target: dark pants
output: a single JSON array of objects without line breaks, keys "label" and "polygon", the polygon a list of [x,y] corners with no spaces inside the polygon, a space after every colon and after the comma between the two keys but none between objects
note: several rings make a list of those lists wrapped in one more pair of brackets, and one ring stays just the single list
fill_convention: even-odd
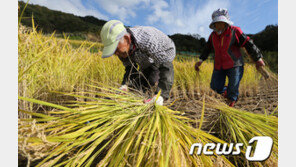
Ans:
[{"label": "dark pants", "polygon": [[157,93],[161,88],[161,95],[165,100],[169,98],[169,94],[173,84],[174,76],[174,68],[172,62],[167,62],[159,65],[154,64],[150,66],[142,71],[138,71],[135,67],[126,67],[126,73],[124,79],[125,80],[129,83],[128,86],[141,91],[146,92],[147,90],[151,90],[154,86],[156,89],[154,93]]},{"label": "dark pants", "polygon": [[244,67],[242,66],[237,66],[239,67],[234,67],[230,69],[224,70],[214,70],[212,75],[211,84],[210,84],[212,89],[218,93],[222,94],[223,93],[225,89],[224,88],[226,79],[226,75],[228,77],[228,81],[229,81],[227,88],[227,98],[231,100],[232,101],[237,101],[239,93],[239,85],[243,75]]}]

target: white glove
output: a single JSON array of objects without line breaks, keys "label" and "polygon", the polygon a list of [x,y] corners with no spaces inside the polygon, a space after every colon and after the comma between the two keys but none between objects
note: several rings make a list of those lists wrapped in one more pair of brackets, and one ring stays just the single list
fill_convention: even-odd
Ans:
[{"label": "white glove", "polygon": [[157,96],[155,95],[154,97],[146,100],[144,100],[145,105],[146,104],[150,104],[155,103],[159,105],[163,105],[163,102],[164,100],[162,96],[159,96],[157,100],[156,99]]},{"label": "white glove", "polygon": [[123,91],[128,91],[128,86],[126,85],[122,85],[119,89]]}]

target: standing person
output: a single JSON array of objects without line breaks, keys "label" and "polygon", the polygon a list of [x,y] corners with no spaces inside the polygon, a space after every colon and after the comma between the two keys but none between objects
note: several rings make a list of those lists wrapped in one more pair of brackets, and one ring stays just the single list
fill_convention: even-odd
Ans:
[{"label": "standing person", "polygon": [[[102,56],[103,59],[112,56],[114,53],[120,59],[125,67],[125,72],[120,89],[127,91],[129,86],[130,87],[141,90],[145,92],[153,87],[158,87],[161,91],[161,95],[156,102],[156,103],[163,106],[163,100],[167,100],[169,98],[169,94],[173,84],[174,76],[174,68],[172,62],[176,56],[176,51],[174,43],[169,37],[159,30],[153,27],[141,26],[130,28],[125,28],[122,22],[115,20],[110,20],[102,27],[101,34],[101,38],[104,45]],[[152,103],[156,101],[156,96],[143,101],[146,103]]]},{"label": "standing person", "polygon": [[[240,48],[244,47],[248,53],[256,63],[256,69],[266,65],[265,64],[262,59],[262,55],[259,50],[250,38],[244,34],[240,28],[232,25],[233,24],[230,20],[227,9],[220,8],[213,12],[212,17],[212,21],[209,26],[213,31],[210,35],[204,50],[195,66],[196,71],[199,71],[202,63],[204,61],[208,58],[209,53],[214,49],[214,69],[210,85],[212,89],[218,93],[223,94],[228,100],[229,106],[233,107],[235,103],[238,99],[239,91],[239,86],[244,70],[244,63]],[[228,86],[224,86],[226,77],[227,76],[229,81]]]}]

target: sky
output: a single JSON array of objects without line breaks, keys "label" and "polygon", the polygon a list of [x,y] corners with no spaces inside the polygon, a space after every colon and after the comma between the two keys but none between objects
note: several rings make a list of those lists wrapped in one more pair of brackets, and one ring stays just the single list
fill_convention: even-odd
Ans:
[{"label": "sky", "polygon": [[168,35],[171,35],[176,33],[189,34],[198,34],[207,39],[212,30],[208,27],[211,22],[211,16],[213,11],[219,8],[227,8],[231,19],[235,26],[241,27],[242,31],[247,34],[254,34],[263,30],[267,25],[274,24],[272,25],[278,24],[278,0],[30,0],[30,3],[48,7],[50,9],[57,10],[76,15],[81,16],[91,15],[99,19],[102,19],[107,21],[115,19],[121,21],[128,26],[152,26],[159,29]]}]

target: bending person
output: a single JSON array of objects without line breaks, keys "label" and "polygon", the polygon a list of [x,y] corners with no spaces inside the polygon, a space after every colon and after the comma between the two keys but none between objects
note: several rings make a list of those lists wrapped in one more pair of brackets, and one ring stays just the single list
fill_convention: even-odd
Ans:
[{"label": "bending person", "polygon": [[[174,43],[169,37],[159,30],[153,27],[141,26],[129,28],[125,28],[122,22],[115,20],[110,20],[102,28],[101,33],[101,37],[104,47],[102,57],[104,58],[112,56],[113,54],[117,55],[125,67],[125,72],[120,90],[128,90],[128,86],[145,92],[153,87],[157,88],[154,94],[161,88],[161,94],[156,103],[162,105],[164,100],[168,99],[173,84],[174,76],[174,68],[172,62],[176,56],[176,51]],[[156,96],[144,101],[147,103],[155,102]]]}]

